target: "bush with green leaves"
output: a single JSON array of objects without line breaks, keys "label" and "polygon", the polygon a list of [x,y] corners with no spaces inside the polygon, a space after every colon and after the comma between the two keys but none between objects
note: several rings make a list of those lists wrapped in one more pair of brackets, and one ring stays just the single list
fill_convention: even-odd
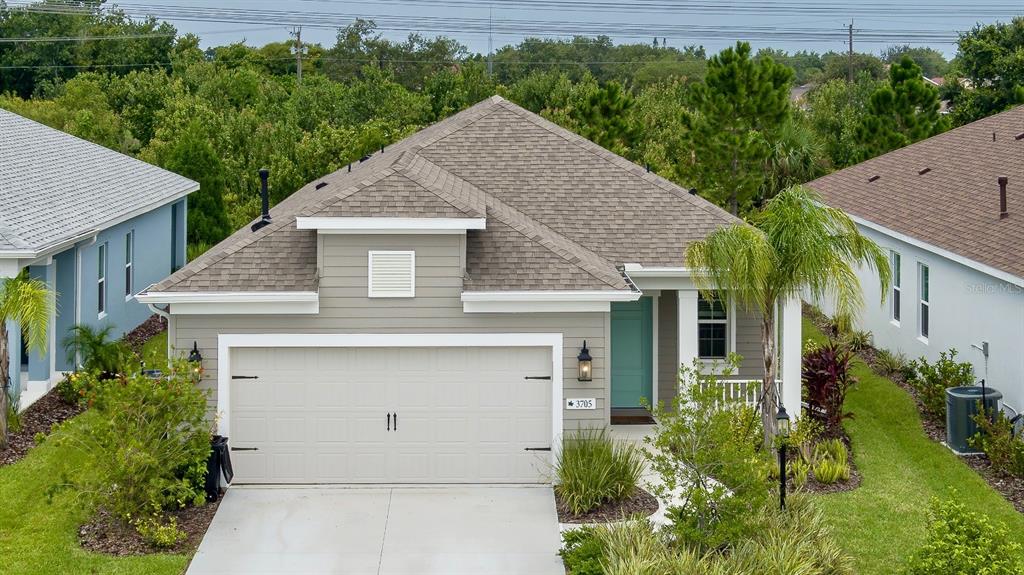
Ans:
[{"label": "bush with green leaves", "polygon": [[95,399],[98,390],[107,380],[101,379],[99,372],[91,372],[82,370],[68,373],[57,383],[55,387],[60,398],[67,404],[87,407],[91,405]]},{"label": "bush with green leaves", "polygon": [[601,561],[605,552],[604,542],[598,537],[597,528],[593,526],[583,526],[578,528],[569,530],[562,533],[562,548],[559,553],[562,558],[568,575],[603,575]]},{"label": "bush with green leaves", "polygon": [[582,514],[594,509],[607,502],[621,501],[633,496],[639,484],[644,468],[644,458],[641,449],[631,442],[613,439],[605,429],[593,430],[583,430],[566,434],[559,452],[555,469],[557,481],[554,491],[573,514]]},{"label": "bush with green leaves", "polygon": [[970,510],[966,504],[959,502],[955,493],[947,500],[933,500],[930,508],[927,541],[909,560],[905,571],[907,575],[941,575],[958,574],[1017,575],[1024,572],[1024,563],[1019,534],[1011,534],[1004,524],[994,522],[982,513]]},{"label": "bush with green leaves", "polygon": [[[731,400],[723,396],[719,376],[705,371],[705,367],[696,361],[692,367],[683,366],[679,373],[679,394],[669,409],[657,405],[652,413],[657,423],[653,434],[645,439],[645,450],[652,470],[662,480],[653,489],[664,500],[672,500],[671,494],[678,494],[682,503],[669,509],[669,514],[674,522],[675,536],[701,549],[710,549],[743,536],[744,522],[740,519],[765,503],[772,496],[767,474],[775,461],[762,447],[762,432],[759,415],[753,407],[739,400]],[[734,373],[739,358],[733,356],[722,369],[722,378]]]},{"label": "bush with green leaves", "polygon": [[853,330],[844,335],[841,341],[847,348],[854,352],[859,352],[872,347],[873,343],[873,334],[869,331]]},{"label": "bush with green leaves", "polygon": [[916,392],[926,414],[929,418],[935,421],[944,422],[946,415],[946,397],[945,390],[950,387],[971,386],[975,384],[975,379],[972,365],[968,362],[956,362],[957,350],[951,349],[945,352],[941,352],[938,360],[933,363],[928,362],[926,358],[922,357],[912,362],[914,374],[908,382]]},{"label": "bush with green leaves", "polygon": [[910,368],[910,362],[908,362],[905,355],[899,352],[895,353],[885,349],[879,349],[875,355],[872,367],[881,375],[888,378],[903,378]]},{"label": "bush with green leaves", "polygon": [[[105,509],[126,523],[134,525],[154,519],[162,525],[161,517],[165,511],[203,503],[206,463],[210,450],[211,433],[206,417],[206,393],[195,387],[187,361],[177,359],[170,374],[160,379],[153,379],[136,372],[108,382],[97,389],[93,409],[77,419],[74,426],[64,425],[55,437],[62,444],[81,453],[86,464],[65,471],[63,488],[70,488],[85,498],[89,505]],[[151,525],[147,525],[159,536],[163,536]]]},{"label": "bush with green leaves", "polygon": [[978,433],[968,440],[970,446],[985,453],[995,471],[1009,476],[1024,477],[1024,438],[1014,434],[1013,424],[1001,410],[993,415],[979,413],[973,417],[978,427]]},{"label": "bush with green leaves", "polygon": [[99,373],[103,379],[113,378],[117,374],[125,371],[132,356],[130,350],[122,341],[110,338],[113,330],[113,325],[106,325],[100,328],[94,328],[85,324],[72,326],[62,343],[67,354],[78,357],[83,368],[87,371]]}]

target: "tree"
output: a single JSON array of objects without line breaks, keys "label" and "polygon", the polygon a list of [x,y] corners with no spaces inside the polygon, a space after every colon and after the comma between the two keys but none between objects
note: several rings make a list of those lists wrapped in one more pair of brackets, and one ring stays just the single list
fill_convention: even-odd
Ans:
[{"label": "tree", "polygon": [[824,146],[802,114],[794,115],[776,131],[773,138],[768,141],[768,154],[765,161],[764,170],[766,175],[757,198],[758,203],[763,203],[789,187],[811,181],[827,173],[827,160],[824,154]]},{"label": "tree", "polygon": [[202,127],[194,120],[179,136],[162,163],[164,168],[199,182],[200,189],[189,196],[188,239],[189,244],[215,244],[226,237],[231,231],[224,205],[223,194],[225,186],[222,163],[210,144]]},{"label": "tree", "polygon": [[922,70],[923,75],[929,78],[943,76],[950,65],[941,52],[929,47],[912,47],[908,45],[887,47],[882,53],[882,59],[890,65],[898,63],[905,55],[914,61]]},{"label": "tree", "polygon": [[767,141],[790,117],[789,90],[794,72],[768,57],[753,60],[749,43],[738,42],[735,48],[729,48],[709,60],[705,81],[691,86],[689,99],[690,110],[683,113],[683,125],[688,131],[691,159],[684,171],[703,195],[730,209],[733,214],[748,208],[764,180],[763,167],[769,153]]},{"label": "tree", "polygon": [[831,80],[811,90],[807,96],[808,107],[806,118],[817,139],[822,143],[825,153],[833,168],[840,169],[856,163],[858,155],[857,129],[868,108],[871,96],[881,85],[879,81],[872,79],[868,73],[861,73],[853,84],[843,79]]},{"label": "tree", "polygon": [[54,295],[44,282],[30,278],[24,270],[18,277],[3,279],[0,285],[0,380],[3,384],[0,390],[0,449],[6,448],[8,443],[8,433],[7,420],[12,383],[10,379],[10,361],[9,338],[7,322],[17,324],[28,337],[29,348],[41,352],[46,350],[48,343],[47,332],[50,317],[54,308]]},{"label": "tree", "polygon": [[686,258],[689,267],[704,272],[693,277],[702,291],[718,293],[746,309],[760,313],[764,371],[760,404],[765,446],[770,446],[776,432],[777,392],[775,384],[777,368],[776,327],[776,304],[784,298],[807,290],[814,299],[829,295],[835,297],[837,313],[854,313],[862,304],[862,292],[854,267],[863,264],[876,271],[880,277],[883,300],[889,289],[891,274],[887,256],[875,243],[860,233],[854,222],[843,211],[824,205],[814,192],[801,187],[794,187],[780,193],[751,218],[752,225],[738,224],[712,232],[706,239],[692,243],[687,249]]},{"label": "tree", "polygon": [[[1024,58],[1020,57],[1024,49],[1024,17],[1016,17],[1009,23],[1000,23],[976,27],[960,36],[958,56],[955,62],[954,73],[947,80],[952,102],[952,114],[955,125],[965,124],[1005,110],[1024,101]],[[960,85],[961,78],[965,85]]]},{"label": "tree", "polygon": [[905,55],[899,63],[891,67],[889,83],[880,87],[872,94],[866,115],[862,119],[857,129],[858,159],[862,161],[935,135],[948,129],[948,120],[939,114],[940,103],[937,88],[923,80],[920,67]]},{"label": "tree", "polygon": [[634,97],[617,82],[611,82],[588,95],[585,102],[573,110],[572,117],[577,132],[584,137],[619,155],[628,156],[635,145],[638,135],[631,113],[634,106]]},{"label": "tree", "polygon": [[[824,82],[834,79],[849,79],[851,64],[851,57],[846,53],[829,52],[821,56],[823,67],[819,82]],[[875,79],[881,79],[885,77],[885,63],[879,58],[871,54],[854,53],[852,59],[853,77],[855,78],[865,72]]]}]

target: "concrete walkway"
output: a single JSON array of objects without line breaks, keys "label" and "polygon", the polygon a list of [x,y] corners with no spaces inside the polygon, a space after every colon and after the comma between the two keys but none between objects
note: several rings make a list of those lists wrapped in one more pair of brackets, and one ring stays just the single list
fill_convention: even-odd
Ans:
[{"label": "concrete walkway", "polygon": [[499,574],[562,575],[564,571],[559,556],[560,538],[551,487],[459,486],[429,487],[232,487],[226,495],[186,575],[274,574]]}]

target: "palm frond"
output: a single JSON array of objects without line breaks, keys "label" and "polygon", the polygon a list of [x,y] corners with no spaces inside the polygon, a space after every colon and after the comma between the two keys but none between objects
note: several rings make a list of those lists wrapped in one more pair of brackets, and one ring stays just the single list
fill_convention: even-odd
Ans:
[{"label": "palm frond", "polygon": [[0,319],[18,323],[27,335],[28,348],[42,352],[48,348],[48,330],[51,316],[55,307],[55,293],[44,282],[29,277],[24,273],[16,277],[5,279],[0,287]]}]

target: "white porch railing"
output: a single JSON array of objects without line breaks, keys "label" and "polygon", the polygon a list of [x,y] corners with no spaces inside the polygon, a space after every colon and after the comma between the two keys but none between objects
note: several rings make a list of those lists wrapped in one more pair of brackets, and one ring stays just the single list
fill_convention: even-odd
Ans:
[{"label": "white porch railing", "polygon": [[[705,383],[701,384],[705,390],[712,385],[717,385],[721,390],[721,400],[725,402],[731,402],[738,401],[755,408],[759,408],[759,401],[761,394],[762,382],[758,380],[740,379],[719,379],[712,383]],[[776,382],[776,389],[777,397],[781,397],[782,389],[782,381],[777,379]]]}]

